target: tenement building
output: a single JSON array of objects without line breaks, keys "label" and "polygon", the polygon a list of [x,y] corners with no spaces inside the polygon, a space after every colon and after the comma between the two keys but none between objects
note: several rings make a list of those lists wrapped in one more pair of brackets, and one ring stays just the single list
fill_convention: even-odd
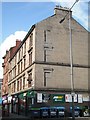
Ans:
[{"label": "tenement building", "polygon": [[0,79],[0,106],[2,103],[2,79]]},{"label": "tenement building", "polygon": [[9,92],[8,93],[9,88],[8,90],[9,75],[9,70],[10,72],[9,65],[10,67],[9,61],[20,45],[21,41],[17,40],[16,41],[16,46],[11,47],[8,52],[8,50],[7,49],[5,56],[3,58],[4,62],[2,63],[3,71],[3,77],[1,89],[2,89],[2,97],[3,103],[5,108],[8,109],[8,105],[7,107],[8,102],[8,98]]},{"label": "tenement building", "polygon": [[[35,110],[39,110],[43,107],[60,107],[64,108],[69,112],[72,105],[72,94],[71,96],[72,88],[70,58],[70,43],[69,22],[69,17],[68,15],[63,23],[60,23],[60,21],[69,11],[67,8],[57,7],[54,10],[54,15],[51,16],[39,22],[32,26],[23,40],[16,51],[14,52],[12,57],[10,57],[9,62],[8,83],[8,102],[12,112],[19,114],[21,114],[30,115],[30,111],[33,109]],[[86,106],[89,107],[89,85],[88,72],[89,68],[88,63],[88,31],[84,28],[73,18],[72,17],[72,13],[71,11],[71,15],[72,45],[73,69],[73,84],[74,90],[73,88],[74,96],[74,106],[76,106],[82,108]]]}]

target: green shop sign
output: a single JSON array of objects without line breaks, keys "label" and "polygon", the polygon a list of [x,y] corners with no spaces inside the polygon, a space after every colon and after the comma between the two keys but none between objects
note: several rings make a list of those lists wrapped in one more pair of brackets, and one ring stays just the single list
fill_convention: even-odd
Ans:
[{"label": "green shop sign", "polygon": [[26,93],[21,93],[20,95],[19,93],[19,98],[22,99],[24,99],[26,95]]},{"label": "green shop sign", "polygon": [[27,93],[27,97],[28,97],[32,98],[35,97],[35,91],[28,91]]},{"label": "green shop sign", "polygon": [[40,110],[40,108],[31,108],[31,110]]},{"label": "green shop sign", "polygon": [[36,95],[35,91],[29,91],[19,94],[19,98],[22,99],[24,99],[26,96],[31,98],[35,97],[35,93]]},{"label": "green shop sign", "polygon": [[63,102],[64,104],[65,100],[65,95],[61,94],[55,94],[54,96],[53,94],[52,100],[53,98],[53,102]]}]

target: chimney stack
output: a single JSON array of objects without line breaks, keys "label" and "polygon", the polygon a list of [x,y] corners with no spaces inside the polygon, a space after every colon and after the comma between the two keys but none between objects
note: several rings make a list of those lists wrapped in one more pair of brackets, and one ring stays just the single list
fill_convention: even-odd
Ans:
[{"label": "chimney stack", "polygon": [[[59,15],[63,15],[63,16],[67,14],[68,11],[69,13],[69,8],[60,6],[59,5],[56,5],[55,9],[54,7],[54,14]],[[70,11],[71,13],[72,15],[72,11]]]},{"label": "chimney stack", "polygon": [[16,39],[16,45],[17,47],[21,44],[21,40]]}]

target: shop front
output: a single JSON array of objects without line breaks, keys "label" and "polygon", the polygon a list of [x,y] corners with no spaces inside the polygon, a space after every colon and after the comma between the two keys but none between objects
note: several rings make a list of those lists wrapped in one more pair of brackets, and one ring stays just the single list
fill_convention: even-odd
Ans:
[{"label": "shop front", "polygon": [[27,100],[25,99],[27,99],[26,95],[26,91],[25,93],[20,93],[18,96],[18,101],[19,107],[18,105],[19,109],[19,113],[20,115],[24,115],[25,117],[26,113],[27,105]]},{"label": "shop front", "polygon": [[[44,115],[51,117],[72,117],[72,97],[70,93],[67,94],[59,92],[47,91],[41,91],[27,90],[29,91],[25,91],[12,96],[12,101],[13,105],[12,106],[12,110],[14,113],[26,116],[33,117],[31,116],[36,117],[34,116],[39,117],[44,117]],[[90,102],[89,97],[84,94],[75,94],[74,99],[74,103],[75,113],[76,117],[80,116],[81,117],[88,115],[89,117],[89,114],[86,114],[87,109],[89,108],[89,104],[88,103]],[[5,98],[4,103],[7,105],[7,102],[5,103],[5,100],[8,100],[6,99]],[[6,105],[7,111],[8,109],[8,105],[7,107]],[[10,112],[11,110],[11,106],[9,110]],[[9,100],[11,99],[10,97]]]},{"label": "shop front", "polygon": [[7,95],[6,95],[2,97],[2,117],[5,116],[9,116],[9,110],[8,99]]},{"label": "shop front", "polygon": [[[56,117],[54,116],[60,117],[58,116],[67,117],[72,117],[72,95],[70,93],[66,94],[68,93],[64,93],[49,91],[36,91],[36,95],[34,99],[34,109],[41,109],[41,111],[44,106],[44,110],[44,111],[48,111],[46,110],[45,109],[47,108],[49,112],[49,117]],[[74,98],[74,107],[73,105],[75,114],[76,117],[90,116],[90,113],[88,111],[90,110],[88,110],[90,107],[88,103],[90,102],[90,99],[88,95],[84,94],[75,93]],[[42,114],[41,116],[43,116]]]},{"label": "shop front", "polygon": [[30,116],[34,114],[34,111],[37,111],[39,109],[35,108],[36,94],[36,92],[34,91],[29,90],[27,93],[27,109],[26,113],[27,111],[27,116],[32,117]]},{"label": "shop front", "polygon": [[34,91],[28,90],[30,91],[27,91],[19,93],[18,94],[13,96],[13,112],[21,115],[28,116],[30,115],[31,107],[33,104],[34,106],[34,102],[35,98],[34,100],[35,94],[34,96]]},{"label": "shop front", "polygon": [[12,108],[12,112],[16,114],[20,113],[19,112],[19,108],[18,99],[18,95],[13,95],[12,100],[12,104],[13,104]]},{"label": "shop front", "polygon": [[13,107],[12,102],[12,96],[8,96],[8,104],[9,114],[12,113],[12,105]]}]

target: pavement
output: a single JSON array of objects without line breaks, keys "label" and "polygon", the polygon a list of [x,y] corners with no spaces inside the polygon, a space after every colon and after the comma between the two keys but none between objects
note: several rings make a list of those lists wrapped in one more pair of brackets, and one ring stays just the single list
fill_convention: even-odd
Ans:
[{"label": "pavement", "polygon": [[25,120],[23,119],[27,120],[30,120],[28,117],[21,115],[11,113],[11,114],[8,115],[10,116],[3,116],[1,120]]},{"label": "pavement", "polygon": [[[6,117],[0,117],[0,120],[72,120],[72,118],[30,118],[26,116],[14,114],[13,113],[8,116]],[[90,120],[90,117],[78,117],[76,118],[74,119],[76,120]]]}]

